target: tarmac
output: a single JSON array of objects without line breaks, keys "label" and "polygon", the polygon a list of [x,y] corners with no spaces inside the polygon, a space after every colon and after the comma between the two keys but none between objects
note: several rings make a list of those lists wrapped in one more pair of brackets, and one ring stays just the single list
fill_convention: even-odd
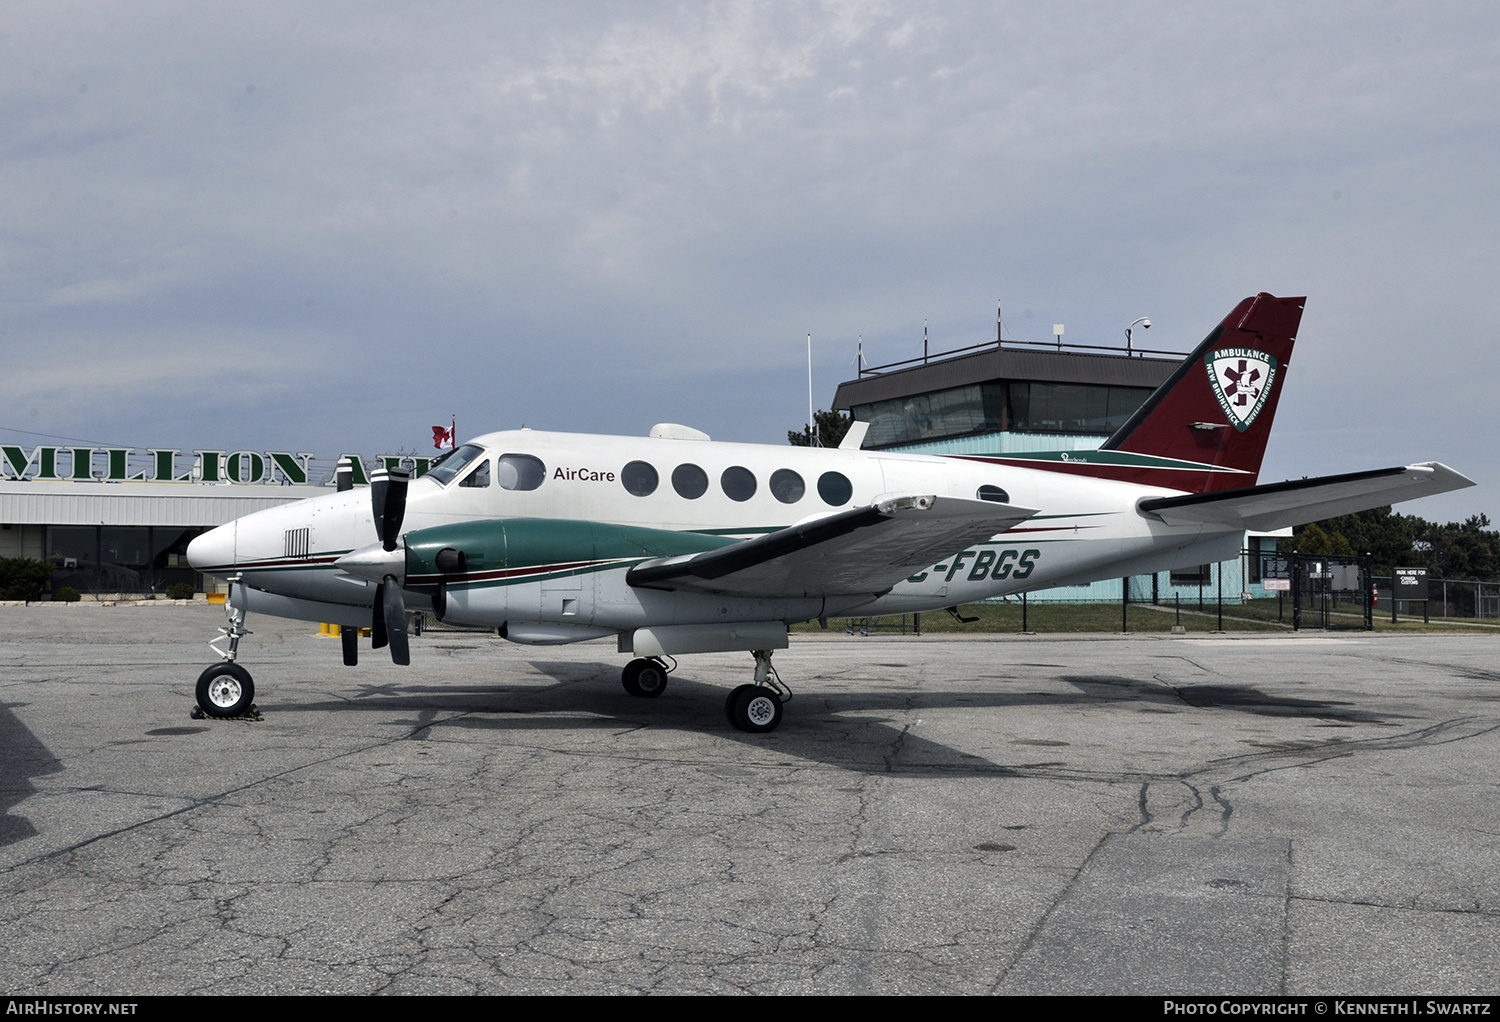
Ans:
[{"label": "tarmac", "polygon": [[989,636],[796,636],[774,663],[796,693],[778,732],[756,737],[731,729],[722,710],[729,687],[750,680],[748,654],[686,656],[659,699],[627,696],[612,642],[543,648],[514,646],[491,634],[431,631],[414,640],[409,669],[364,646],[358,668],[341,665],[339,644],[305,623],[252,617],[240,657],[256,681],[261,722],[192,720],[193,687],[223,613],[209,606],[72,606],[0,607],[0,992],[18,996],[297,993],[711,993],[1297,995],[1490,995],[1500,983],[1500,637],[1459,635]]}]

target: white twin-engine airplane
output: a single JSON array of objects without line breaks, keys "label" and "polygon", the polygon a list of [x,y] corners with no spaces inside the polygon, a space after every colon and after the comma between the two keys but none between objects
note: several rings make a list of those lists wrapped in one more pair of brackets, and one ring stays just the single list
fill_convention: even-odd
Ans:
[{"label": "white twin-engine airplane", "polygon": [[340,624],[345,664],[356,664],[356,627],[371,627],[375,648],[389,644],[395,663],[409,664],[408,614],[428,610],[448,624],[491,627],[518,644],[559,644],[616,635],[620,652],[636,655],[623,670],[623,686],[636,696],[659,696],[676,654],[746,650],[755,656],[754,680],[731,691],[725,713],[739,730],[767,733],[778,726],[789,691],[771,666],[772,650],[788,647],[788,625],[817,618],[924,612],[1009,594],[1238,557],[1245,529],[1270,530],[1474,485],[1437,462],[1256,486],[1257,477],[1305,300],[1262,294],[1242,301],[1126,423],[1096,451],[1000,456],[923,456],[858,450],[866,425],[857,421],[838,450],[722,443],[681,425],[659,425],[645,438],[515,431],[487,434],[460,446],[415,481],[398,472],[374,474],[368,493],[351,489],[346,468],[338,492],[258,512],[197,537],[187,553],[195,569],[231,579],[223,660],[199,677],[197,702],[208,715],[236,716],[249,709],[254,691],[250,676],[235,660],[247,612]]}]

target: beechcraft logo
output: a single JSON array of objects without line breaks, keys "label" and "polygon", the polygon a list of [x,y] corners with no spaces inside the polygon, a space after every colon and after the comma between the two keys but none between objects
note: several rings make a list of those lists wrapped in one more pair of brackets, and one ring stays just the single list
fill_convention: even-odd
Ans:
[{"label": "beechcraft logo", "polygon": [[1276,379],[1278,364],[1272,356],[1254,349],[1238,348],[1227,348],[1214,351],[1205,360],[1207,371],[1216,397],[1237,430],[1243,432],[1252,424],[1268,400]]}]

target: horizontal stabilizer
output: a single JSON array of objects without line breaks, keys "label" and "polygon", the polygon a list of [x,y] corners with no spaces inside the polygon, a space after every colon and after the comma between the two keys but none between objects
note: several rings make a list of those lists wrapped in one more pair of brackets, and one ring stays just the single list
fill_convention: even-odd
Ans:
[{"label": "horizontal stabilizer", "polygon": [[626,579],[631,586],[763,598],[807,598],[878,594],[961,548],[999,534],[1036,514],[1034,509],[970,499],[924,495],[901,497],[807,521],[755,539],[704,552],[643,562],[630,570]]},{"label": "horizontal stabilizer", "polygon": [[1142,499],[1137,506],[1141,513],[1172,525],[1209,525],[1269,531],[1473,486],[1474,481],[1436,462],[1270,484],[1213,493]]}]

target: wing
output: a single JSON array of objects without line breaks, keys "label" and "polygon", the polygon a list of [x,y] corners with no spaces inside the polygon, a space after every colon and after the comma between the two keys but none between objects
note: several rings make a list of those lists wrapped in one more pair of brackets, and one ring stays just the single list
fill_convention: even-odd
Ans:
[{"label": "wing", "polygon": [[1263,485],[1214,493],[1143,499],[1137,505],[1140,512],[1171,525],[1210,525],[1269,531],[1476,485],[1472,480],[1437,462],[1414,465]]},{"label": "wing", "polygon": [[902,580],[961,548],[1000,533],[1038,513],[1035,509],[968,499],[926,495],[897,498],[804,522],[762,537],[704,552],[643,562],[629,570],[626,581],[632,586],[764,598],[794,598],[881,594]]}]

